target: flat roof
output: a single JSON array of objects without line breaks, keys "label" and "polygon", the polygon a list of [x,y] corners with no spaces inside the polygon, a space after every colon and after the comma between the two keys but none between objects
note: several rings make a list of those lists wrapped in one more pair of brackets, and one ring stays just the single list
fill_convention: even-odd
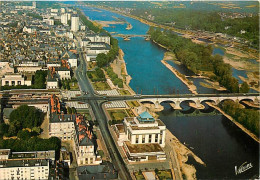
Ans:
[{"label": "flat roof", "polygon": [[47,166],[48,164],[48,160],[44,159],[20,159],[22,160],[18,159],[18,160],[16,159],[12,160],[14,159],[9,159],[7,160],[0,160],[0,168],[17,167],[25,167],[42,166]]},{"label": "flat roof", "polygon": [[63,123],[68,122],[75,122],[76,116],[75,114],[60,114],[52,113],[51,115],[50,122],[53,123],[58,123],[58,122],[62,123],[65,122]]},{"label": "flat roof", "polygon": [[0,155],[8,155],[10,153],[10,149],[0,149]]},{"label": "flat roof", "polygon": [[159,129],[159,127],[158,126],[148,127],[141,127],[135,126],[131,126],[132,130],[148,130],[155,129]]},{"label": "flat roof", "polygon": [[117,124],[115,125],[119,132],[120,133],[124,133],[125,132],[124,129],[124,125],[122,124]]},{"label": "flat roof", "polygon": [[47,151],[36,151],[20,152],[12,152],[11,159],[29,158],[48,159],[55,159],[55,150],[49,150]]},{"label": "flat roof", "polygon": [[165,126],[165,125],[161,120],[157,119],[156,121],[157,121],[159,126]]},{"label": "flat roof", "polygon": [[65,151],[61,152],[62,161],[63,160],[70,160],[70,153],[68,151]]},{"label": "flat roof", "polygon": [[163,150],[159,144],[158,143],[154,143],[140,144],[132,144],[128,141],[123,142],[125,143],[130,153],[138,153],[153,152],[163,152]]}]

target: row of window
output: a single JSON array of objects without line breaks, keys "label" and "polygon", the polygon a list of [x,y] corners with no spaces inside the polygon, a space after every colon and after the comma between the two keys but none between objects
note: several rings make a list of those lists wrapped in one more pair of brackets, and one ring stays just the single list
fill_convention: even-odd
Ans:
[{"label": "row of window", "polygon": [[[147,135],[136,135],[136,138],[135,143],[139,143],[139,136],[143,137],[140,139],[142,139],[141,143],[145,143],[145,136]],[[155,134],[155,142],[158,142],[159,144],[159,134]],[[149,134],[148,143],[152,143],[152,134]],[[160,143],[160,145],[162,141],[161,139]]]}]

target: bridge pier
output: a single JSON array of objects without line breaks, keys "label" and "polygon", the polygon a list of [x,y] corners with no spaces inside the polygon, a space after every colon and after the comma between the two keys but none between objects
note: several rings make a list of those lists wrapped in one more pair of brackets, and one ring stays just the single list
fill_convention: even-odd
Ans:
[{"label": "bridge pier", "polygon": [[217,106],[220,102],[219,98],[218,100],[217,98],[215,106],[216,104]]},{"label": "bridge pier", "polygon": [[181,110],[182,109],[180,105],[180,101],[176,101],[174,107],[175,110]]},{"label": "bridge pier", "polygon": [[160,107],[160,103],[157,101],[153,104],[155,104],[155,109],[158,109]]},{"label": "bridge pier", "polygon": [[197,99],[196,104],[197,109],[205,109],[205,106],[201,104],[202,103],[198,100]]},{"label": "bridge pier", "polygon": [[253,102],[255,102],[253,103],[259,105],[259,99],[256,97]]}]

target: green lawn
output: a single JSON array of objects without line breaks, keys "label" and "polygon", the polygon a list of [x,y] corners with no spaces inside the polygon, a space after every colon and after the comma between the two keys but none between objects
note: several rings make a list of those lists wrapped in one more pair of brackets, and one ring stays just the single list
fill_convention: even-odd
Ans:
[{"label": "green lawn", "polygon": [[69,83],[70,87],[70,90],[79,90],[79,87],[77,82],[73,83],[75,82],[71,82]]},{"label": "green lawn", "polygon": [[131,107],[139,107],[140,106],[138,102],[136,101],[127,101],[128,106]]},{"label": "green lawn", "polygon": [[[90,80],[96,80],[98,78],[95,71],[89,71],[88,70],[87,75],[91,74],[91,76]],[[89,77],[89,76],[88,75],[88,77]]]},{"label": "green lawn", "polygon": [[172,180],[172,178],[173,180],[172,175],[170,170],[159,170],[157,174],[156,174],[160,180]]},{"label": "green lawn", "polygon": [[131,95],[129,91],[127,90],[119,90],[120,94],[123,95]]},{"label": "green lawn", "polygon": [[126,111],[128,115],[128,116],[133,117],[135,117],[135,115],[131,109],[126,109]]},{"label": "green lawn", "polygon": [[125,110],[108,110],[108,112],[112,120],[116,120],[117,121],[122,120],[126,117],[128,117],[128,116]]},{"label": "green lawn", "polygon": [[136,178],[136,180],[145,180],[145,179],[142,173],[136,172],[134,174]]},{"label": "green lawn", "polygon": [[78,108],[77,113],[83,114],[81,115],[85,115],[86,120],[91,121],[92,120],[90,115],[89,110],[85,109],[79,109]]},{"label": "green lawn", "polygon": [[88,69],[89,70],[93,69],[96,65],[96,62],[88,62],[88,67],[87,65]]},{"label": "green lawn", "polygon": [[104,90],[111,90],[110,86],[106,83],[108,82],[103,82],[99,81],[97,82],[93,82],[92,84],[95,90],[99,90],[97,91]]}]

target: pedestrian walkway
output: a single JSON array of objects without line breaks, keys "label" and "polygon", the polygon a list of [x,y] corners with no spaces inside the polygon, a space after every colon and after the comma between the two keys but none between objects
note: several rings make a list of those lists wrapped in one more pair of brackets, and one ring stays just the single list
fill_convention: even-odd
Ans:
[{"label": "pedestrian walkway", "polygon": [[71,99],[69,98],[80,96],[81,95],[81,91],[63,91],[62,94],[63,97],[66,98]]},{"label": "pedestrian walkway", "polygon": [[97,91],[97,92],[102,95],[115,96],[116,96],[120,95],[118,91],[115,89],[111,90]]},{"label": "pedestrian walkway", "polygon": [[90,106],[86,103],[71,101],[67,102],[66,101],[66,105],[70,107],[75,107],[77,109],[88,109],[89,107]]},{"label": "pedestrian walkway", "polygon": [[107,102],[105,105],[106,108],[127,108],[127,104],[123,101],[113,101],[111,102]]}]

